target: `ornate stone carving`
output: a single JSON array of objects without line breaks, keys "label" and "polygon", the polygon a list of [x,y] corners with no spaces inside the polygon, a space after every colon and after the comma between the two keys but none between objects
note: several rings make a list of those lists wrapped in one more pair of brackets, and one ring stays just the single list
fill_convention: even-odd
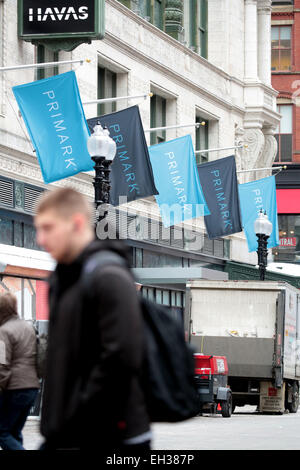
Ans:
[{"label": "ornate stone carving", "polygon": [[23,183],[17,182],[16,180],[15,185],[15,206],[18,208],[24,209],[24,187]]},{"label": "ornate stone carving", "polygon": [[269,13],[271,12],[272,5],[272,1],[270,0],[258,0],[257,4],[258,14],[265,14],[266,12]]},{"label": "ornate stone carving", "polygon": [[165,13],[165,26],[166,32],[174,38],[179,39],[179,36],[182,31],[183,11],[183,0],[166,0]]},{"label": "ornate stone carving", "polygon": [[[43,180],[39,166],[36,164],[25,162],[20,161],[15,159],[10,156],[5,156],[0,154],[0,170],[3,170],[7,176],[14,179],[18,179],[28,181],[32,184],[43,187],[44,185]],[[57,182],[52,185],[55,186],[70,186],[89,197],[92,198],[94,197],[94,193],[92,181],[92,176],[90,181],[85,180],[79,176],[75,176]],[[21,202],[20,198],[19,200],[20,204]]]},{"label": "ornate stone carving", "polygon": [[[257,163],[256,168],[271,168],[276,156],[277,152],[277,142],[273,134],[273,131],[265,131],[264,136],[265,140],[263,149],[259,160]],[[257,172],[256,177],[261,178],[269,176],[272,174],[272,170],[268,170],[262,171]]]},{"label": "ornate stone carving", "polygon": [[[236,127],[235,132],[235,145],[238,146],[244,143],[244,135],[245,131],[244,129],[240,127]],[[237,171],[241,170],[242,168],[242,149],[240,148],[241,149],[236,149],[236,167]]]},{"label": "ornate stone carving", "polygon": [[[263,153],[265,142],[265,137],[261,129],[255,128],[251,128],[245,130],[243,134],[243,142],[247,147],[239,150],[239,160],[240,170],[247,170],[256,168],[260,165],[260,161]],[[253,179],[253,172],[246,172],[248,173],[243,173],[241,179],[245,182]]]}]

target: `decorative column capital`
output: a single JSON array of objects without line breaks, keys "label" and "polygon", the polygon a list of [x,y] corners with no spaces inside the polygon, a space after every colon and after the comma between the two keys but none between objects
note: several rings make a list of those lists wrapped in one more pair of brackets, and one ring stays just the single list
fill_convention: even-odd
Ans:
[{"label": "decorative column capital", "polygon": [[257,2],[257,8],[258,14],[267,14],[267,15],[271,14],[272,8],[272,4],[271,0],[262,0]]},{"label": "decorative column capital", "polygon": [[165,29],[166,33],[178,40],[181,33],[183,29],[182,25],[183,21],[183,0],[166,0],[165,13]]},{"label": "decorative column capital", "polygon": [[[259,164],[264,147],[265,143],[265,137],[261,129],[256,128],[252,128],[246,129],[237,128],[235,133],[236,141],[241,141],[248,146],[237,150],[237,170],[249,170],[254,169],[260,166]],[[240,182],[244,183],[253,179],[253,173],[249,171],[240,175]]]}]

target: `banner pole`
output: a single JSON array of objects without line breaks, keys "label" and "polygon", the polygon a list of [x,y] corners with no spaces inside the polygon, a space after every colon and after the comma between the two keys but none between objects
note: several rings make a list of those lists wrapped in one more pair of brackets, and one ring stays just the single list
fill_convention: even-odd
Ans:
[{"label": "banner pole", "polygon": [[200,127],[200,125],[205,125],[205,123],[204,121],[200,123],[197,123],[185,124],[179,125],[175,125],[163,127],[152,128],[148,129],[144,129],[144,132],[155,132],[159,130],[166,130],[178,128],[191,127]]},{"label": "banner pole", "polygon": [[62,61],[43,63],[30,64],[24,65],[12,66],[4,67],[0,67],[0,72],[5,71],[17,70],[21,69],[36,68],[41,68],[54,67],[54,66],[71,64],[80,63],[80,65],[83,65],[86,61],[86,63],[90,63],[92,61],[88,59],[82,59],[78,60],[74,60]]},{"label": "banner pole", "polygon": [[206,153],[210,152],[226,150],[233,149],[244,148],[242,147],[246,148],[249,146],[247,144],[243,144],[239,145],[230,147],[218,148],[211,149],[207,149],[195,151],[195,154]]},{"label": "banner pole", "polygon": [[149,93],[140,95],[132,96],[126,96],[110,98],[101,99],[93,100],[81,103],[84,105],[104,103],[113,102],[121,100],[129,99],[142,98],[146,99],[153,96],[153,93]]},{"label": "banner pole", "polygon": [[270,167],[266,168],[258,168],[254,169],[240,170],[236,172],[238,173],[242,173],[256,171],[260,171],[271,170],[273,171],[278,170],[280,171],[284,169],[288,169],[287,168],[286,164],[285,166]]}]

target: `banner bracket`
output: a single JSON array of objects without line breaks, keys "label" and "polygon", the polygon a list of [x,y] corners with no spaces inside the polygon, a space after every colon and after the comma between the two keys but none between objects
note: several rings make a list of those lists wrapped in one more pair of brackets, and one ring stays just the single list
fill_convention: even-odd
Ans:
[{"label": "banner bracket", "polygon": [[91,59],[77,59],[79,60],[74,60],[62,61],[43,63],[30,64],[24,65],[26,64],[4,67],[0,67],[0,72],[4,72],[14,70],[25,69],[34,68],[34,69],[38,68],[42,68],[53,67],[61,65],[73,64],[77,63],[81,65],[85,63],[91,63]]},{"label": "banner bracket", "polygon": [[285,166],[270,167],[264,168],[258,168],[243,170],[238,170],[237,172],[238,174],[243,173],[255,171],[262,171],[273,170],[271,171],[280,170],[275,174],[277,174],[283,170],[287,169],[287,165],[283,165]]},{"label": "banner bracket", "polygon": [[113,102],[121,100],[130,99],[142,98],[146,99],[153,96],[153,93],[145,93],[147,94],[143,94],[134,96],[127,96],[108,98],[100,99],[87,101],[82,103],[83,105],[98,104]]},{"label": "banner bracket", "polygon": [[190,127],[194,127],[199,128],[201,124],[203,126],[205,125],[205,121],[203,121],[201,122],[188,124],[174,125],[154,128],[144,129],[145,134],[147,132],[155,132],[161,130],[166,130],[180,128]]},{"label": "banner bracket", "polygon": [[33,153],[37,152],[36,151],[33,146],[32,147],[31,141],[25,131],[22,125],[22,122],[14,108],[12,104],[7,91],[5,93],[9,104],[17,120],[21,130],[22,130],[22,134],[23,133],[26,140],[29,144]]},{"label": "banner bracket", "polygon": [[199,150],[195,151],[195,154],[198,154],[212,152],[226,150],[242,148],[248,149],[248,145],[246,144],[240,144],[240,145],[228,147],[221,148],[217,148],[209,149]]}]

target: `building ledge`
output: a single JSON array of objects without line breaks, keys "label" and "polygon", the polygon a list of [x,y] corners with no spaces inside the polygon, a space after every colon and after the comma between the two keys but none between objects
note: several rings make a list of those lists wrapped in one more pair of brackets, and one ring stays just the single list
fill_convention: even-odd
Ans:
[{"label": "building ledge", "polygon": [[50,272],[52,272],[56,264],[54,260],[46,253],[41,251],[0,244],[0,273],[5,274],[40,278],[44,278],[48,276]]}]

